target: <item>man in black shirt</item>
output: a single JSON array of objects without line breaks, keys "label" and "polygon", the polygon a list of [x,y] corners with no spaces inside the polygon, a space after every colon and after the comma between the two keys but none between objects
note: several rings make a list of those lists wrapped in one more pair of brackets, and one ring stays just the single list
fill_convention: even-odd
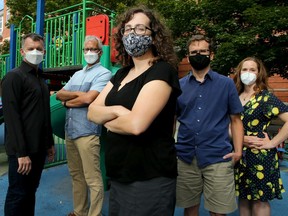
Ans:
[{"label": "man in black shirt", "polygon": [[22,47],[20,51],[23,58],[21,65],[7,73],[2,82],[2,93],[3,113],[5,124],[5,146],[8,157],[9,167],[8,175],[9,183],[5,204],[5,216],[10,216],[15,215],[20,216],[25,215],[33,216],[35,207],[35,194],[39,184],[46,157],[48,154],[48,160],[52,161],[55,153],[50,116],[50,96],[48,88],[43,78],[41,78],[42,71],[39,67],[45,53],[43,37],[37,34],[32,33],[24,36],[22,40]]}]

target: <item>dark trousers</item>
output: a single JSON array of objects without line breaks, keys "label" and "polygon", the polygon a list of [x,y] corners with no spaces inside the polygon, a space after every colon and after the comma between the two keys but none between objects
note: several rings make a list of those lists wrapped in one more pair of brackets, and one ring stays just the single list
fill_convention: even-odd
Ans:
[{"label": "dark trousers", "polygon": [[9,167],[8,174],[9,185],[6,197],[4,211],[6,216],[34,216],[35,206],[35,196],[37,188],[38,188],[41,176],[45,161],[46,153],[39,153],[29,156],[32,162],[32,169],[28,175],[22,175],[17,172],[18,166],[18,158],[15,156],[8,156]]},{"label": "dark trousers", "polygon": [[111,181],[110,195],[109,200],[109,216],[173,216],[175,207],[176,195],[176,179],[161,177],[143,181],[133,182],[129,184],[125,184],[114,181]]}]

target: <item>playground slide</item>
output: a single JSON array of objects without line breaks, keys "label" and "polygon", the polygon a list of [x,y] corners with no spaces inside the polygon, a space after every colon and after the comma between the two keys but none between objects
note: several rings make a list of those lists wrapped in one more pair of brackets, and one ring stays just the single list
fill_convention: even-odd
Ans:
[{"label": "playground slide", "polygon": [[60,138],[65,139],[65,132],[64,128],[65,122],[65,117],[66,109],[61,103],[61,102],[62,101],[56,100],[56,95],[54,92],[54,94],[50,96],[50,101],[51,117],[51,121],[53,132],[54,134]]}]

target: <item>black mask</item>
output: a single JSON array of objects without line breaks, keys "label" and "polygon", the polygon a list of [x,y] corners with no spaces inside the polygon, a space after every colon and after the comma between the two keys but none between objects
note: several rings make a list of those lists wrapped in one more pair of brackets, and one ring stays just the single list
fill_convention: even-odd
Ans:
[{"label": "black mask", "polygon": [[207,67],[210,63],[210,57],[209,55],[205,55],[197,54],[194,56],[189,56],[189,61],[192,67],[197,70],[201,70]]}]

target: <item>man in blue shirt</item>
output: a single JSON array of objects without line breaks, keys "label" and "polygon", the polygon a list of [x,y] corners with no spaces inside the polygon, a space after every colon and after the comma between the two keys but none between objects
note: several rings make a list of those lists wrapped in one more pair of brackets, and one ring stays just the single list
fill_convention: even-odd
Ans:
[{"label": "man in blue shirt", "polygon": [[[65,129],[67,157],[69,171],[72,178],[73,192],[74,211],[68,214],[68,216],[96,216],[101,215],[101,211],[103,202],[103,185],[100,167],[100,142],[99,138],[101,131],[101,126],[91,122],[87,119],[88,105],[94,101],[110,79],[112,74],[109,70],[101,66],[100,59],[102,52],[102,43],[99,38],[92,36],[86,36],[84,44],[84,55],[87,66],[73,75],[69,81],[57,94],[57,99],[61,100],[64,106],[67,108]],[[90,191],[90,203],[88,200],[88,191]]]},{"label": "man in blue shirt", "polygon": [[[212,47],[210,39],[202,35],[195,35],[187,42],[188,58],[193,71],[179,81],[183,93],[178,97],[177,108],[177,119],[179,124],[176,147],[177,151],[178,161],[177,196],[177,205],[181,207],[185,208],[185,215],[193,216],[198,214],[202,192],[204,197],[204,205],[211,215],[224,215],[235,211],[237,207],[234,183],[234,174],[233,165],[240,159],[242,154],[243,132],[243,126],[240,118],[240,114],[243,109],[238,96],[235,85],[231,79],[215,72],[210,69],[210,60],[213,58]],[[231,132],[233,135],[233,146],[231,145],[229,135],[229,124],[231,124]]]}]

